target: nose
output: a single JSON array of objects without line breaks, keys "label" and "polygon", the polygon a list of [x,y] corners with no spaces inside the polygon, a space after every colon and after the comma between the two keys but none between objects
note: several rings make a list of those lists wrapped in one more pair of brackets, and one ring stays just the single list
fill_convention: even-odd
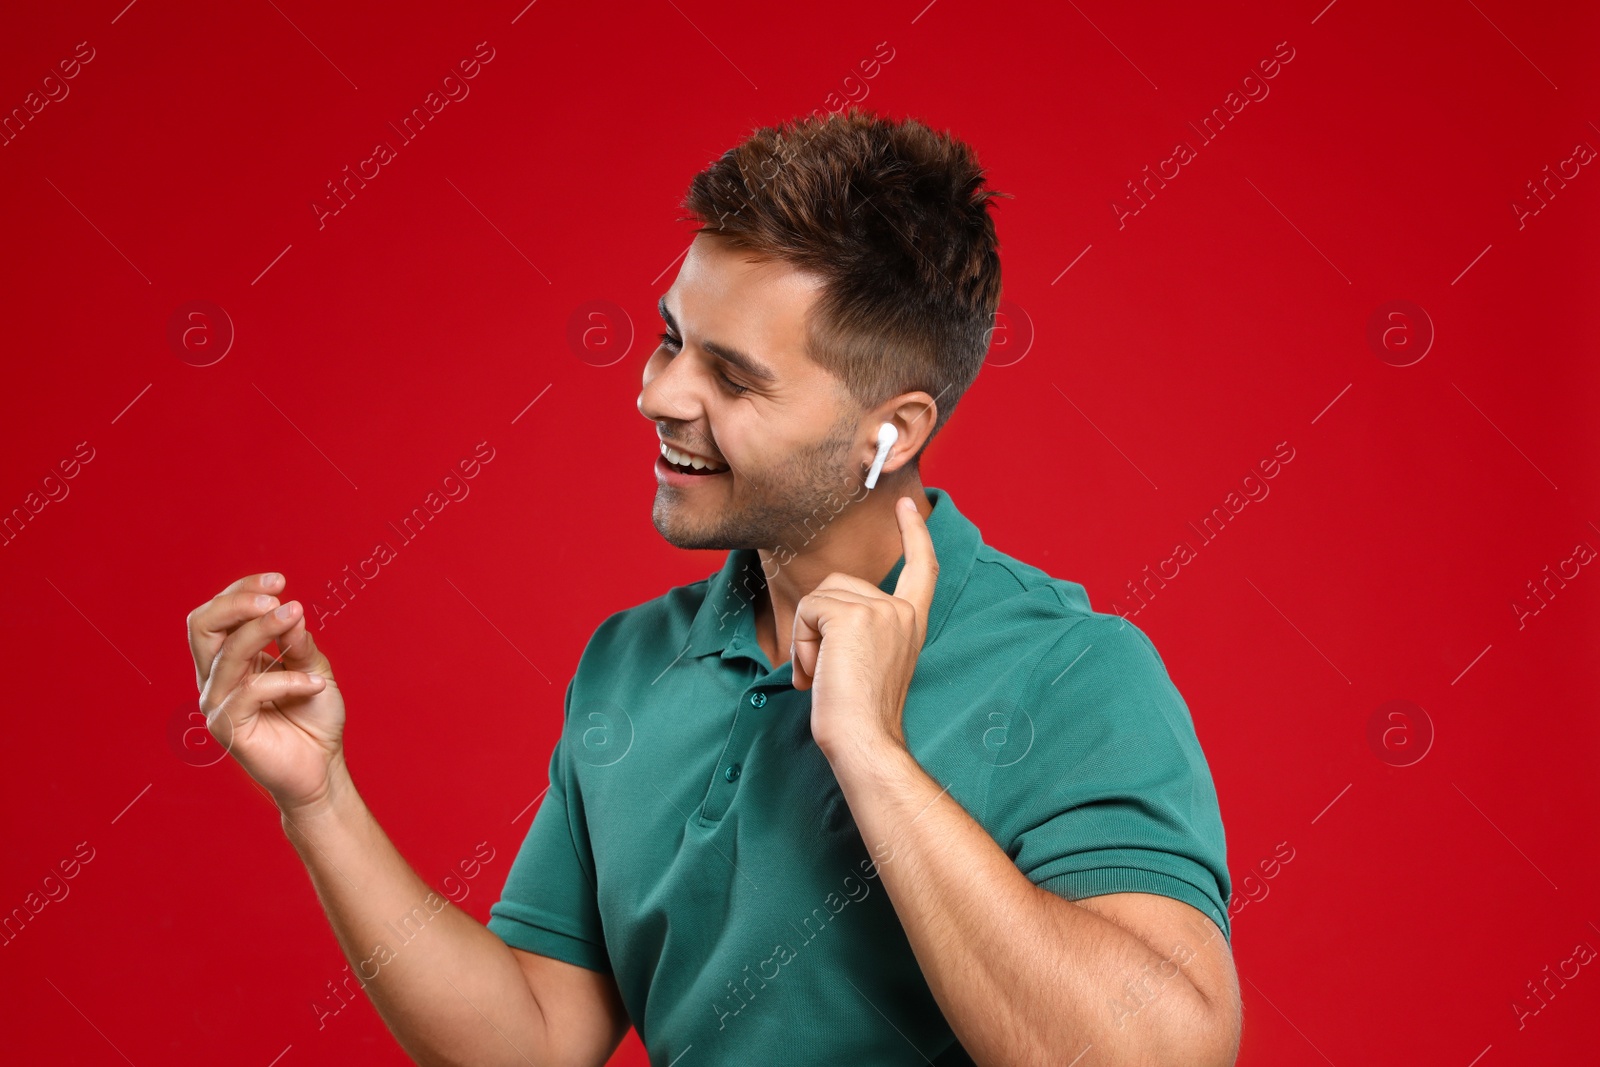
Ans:
[{"label": "nose", "polygon": [[687,360],[674,359],[659,349],[646,363],[642,377],[642,389],[635,404],[641,415],[653,422],[669,422],[692,423],[700,417],[703,411],[691,383],[691,372]]}]

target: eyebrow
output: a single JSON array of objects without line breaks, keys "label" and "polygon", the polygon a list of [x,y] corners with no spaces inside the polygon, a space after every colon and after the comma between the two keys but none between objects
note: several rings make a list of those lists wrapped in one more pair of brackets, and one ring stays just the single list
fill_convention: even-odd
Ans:
[{"label": "eyebrow", "polygon": [[[764,364],[747,354],[735,348],[715,341],[706,340],[699,343],[702,348],[751,377],[771,383],[778,381],[778,375]],[[658,302],[658,312],[670,330],[681,336],[682,332],[667,307],[665,296],[661,296]]]}]

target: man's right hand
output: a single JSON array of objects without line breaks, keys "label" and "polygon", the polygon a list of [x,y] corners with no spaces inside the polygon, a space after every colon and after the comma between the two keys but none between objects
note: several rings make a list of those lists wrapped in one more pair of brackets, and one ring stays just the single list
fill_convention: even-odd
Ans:
[{"label": "man's right hand", "polygon": [[[285,585],[282,574],[270,573],[243,577],[187,616],[189,642],[196,667],[200,710],[206,714],[209,732],[270,793],[282,812],[289,814],[327,804],[336,776],[345,773],[342,744],[345,708],[328,659],[319,651],[306,627],[303,605],[296,601],[280,603],[277,594]],[[281,651],[276,657],[267,648],[274,640]]]},{"label": "man's right hand", "polygon": [[[188,634],[209,731],[273,797],[283,815],[284,831],[305,864],[345,957],[366,978],[375,945],[394,942],[393,916],[409,916],[425,905],[436,913],[424,930],[383,961],[381,972],[361,984],[369,999],[408,1054],[418,1063],[470,1063],[480,1065],[602,1065],[608,1061],[630,1024],[614,976],[512,947],[454,904],[440,910],[427,902],[438,895],[412,870],[362,802],[344,764],[342,745],[345,708],[331,668],[306,629],[303,605],[290,600],[286,617],[276,615],[285,578],[270,572],[243,578],[188,614]],[[267,651],[275,640],[281,656]]]}]

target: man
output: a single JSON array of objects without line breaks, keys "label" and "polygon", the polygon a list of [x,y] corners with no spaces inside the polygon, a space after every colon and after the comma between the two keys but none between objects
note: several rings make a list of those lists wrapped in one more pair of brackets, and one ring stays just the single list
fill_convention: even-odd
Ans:
[{"label": "man", "polygon": [[[1092,611],[1083,590],[988,547],[948,493],[921,485],[918,459],[981,367],[1000,290],[999,258],[981,173],[965,145],[911,120],[898,123],[852,111],[759,131],[693,179],[685,205],[702,226],[660,308],[667,331],[645,367],[638,407],[660,436],[654,525],[675,546],[730,549],[719,573],[609,616],[592,635],[569,687],[546,792],[486,928],[427,890],[363,806],[342,759],[343,700],[294,600],[280,605],[281,574],[245,578],[190,615],[190,638],[211,729],[274,797],[342,945],[380,1014],[407,1052],[421,1063],[602,1065],[632,1023],[655,1063],[1233,1064],[1242,1025],[1225,908],[1230,890],[1217,797],[1187,709],[1149,640],[1127,620]],[[383,946],[389,920],[427,901],[427,927],[399,952]],[[864,483],[884,423],[896,430],[874,489]]]}]

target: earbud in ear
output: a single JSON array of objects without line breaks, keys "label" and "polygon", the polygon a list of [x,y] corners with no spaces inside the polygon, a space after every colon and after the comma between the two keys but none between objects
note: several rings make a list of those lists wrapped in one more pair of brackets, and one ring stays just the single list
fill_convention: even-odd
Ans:
[{"label": "earbud in ear", "polygon": [[893,422],[884,422],[879,427],[876,453],[865,480],[865,487],[870,490],[875,487],[876,481],[889,452],[898,438],[898,432]]}]

